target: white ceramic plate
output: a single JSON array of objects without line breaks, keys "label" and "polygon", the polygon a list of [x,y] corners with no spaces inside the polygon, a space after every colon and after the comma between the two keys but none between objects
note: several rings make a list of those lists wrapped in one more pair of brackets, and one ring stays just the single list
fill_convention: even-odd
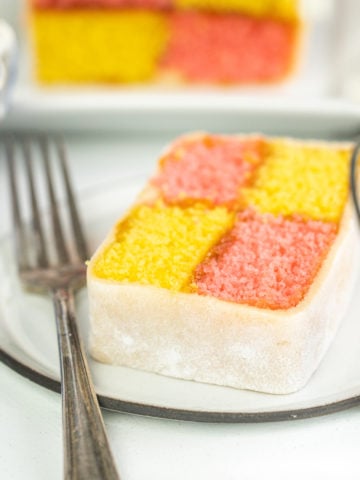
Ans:
[{"label": "white ceramic plate", "polygon": [[[359,282],[349,311],[344,312],[344,320],[336,338],[320,367],[302,391],[289,395],[271,395],[179,380],[131,369],[101,364],[90,359],[90,365],[101,404],[104,408],[154,416],[199,421],[226,422],[253,422],[292,419],[324,414],[347,408],[360,402],[360,330],[359,313],[360,309]],[[22,292],[18,283],[12,249],[12,238],[9,234],[0,241],[0,359],[12,368],[35,382],[59,392],[59,373],[56,334],[51,303],[46,297]],[[134,176],[114,182],[106,188],[90,192],[81,199],[81,210],[87,214],[86,225],[92,249],[102,240],[108,228],[132,201],[145,180],[145,176]],[[86,290],[78,295],[78,310],[81,330],[85,343],[87,336],[87,303]]]}]

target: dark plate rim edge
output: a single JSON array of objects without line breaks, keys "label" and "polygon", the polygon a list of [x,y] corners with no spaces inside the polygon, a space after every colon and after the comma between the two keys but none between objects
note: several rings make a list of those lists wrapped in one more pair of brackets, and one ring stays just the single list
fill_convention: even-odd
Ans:
[{"label": "dark plate rim edge", "polygon": [[[139,403],[112,398],[102,395],[98,395],[98,400],[100,405],[103,409],[115,412],[132,414],[150,417],[174,420],[208,423],[259,423],[294,420],[310,418],[322,416],[352,408],[360,404],[360,395],[358,395],[337,401],[312,407],[297,409],[282,410],[270,412],[228,412],[206,411],[171,408]],[[17,359],[0,347],[0,361],[9,368],[28,380],[56,393],[61,393],[61,386],[60,382],[37,371]]]}]

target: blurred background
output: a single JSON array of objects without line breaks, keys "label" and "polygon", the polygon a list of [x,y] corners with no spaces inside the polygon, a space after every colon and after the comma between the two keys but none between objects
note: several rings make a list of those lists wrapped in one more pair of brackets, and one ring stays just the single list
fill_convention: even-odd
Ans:
[{"label": "blurred background", "polygon": [[[356,0],[29,0],[0,0],[0,17],[13,27],[18,40],[17,65],[17,80],[12,99],[12,108],[6,121],[9,126],[25,126],[31,120],[41,126],[46,118],[47,125],[75,128],[120,128],[152,130],[156,129],[200,128],[222,129],[223,122],[218,113],[233,116],[234,129],[240,129],[247,117],[246,129],[261,130],[264,116],[282,112],[284,125],[288,125],[288,113],[299,113],[299,131],[307,118],[301,118],[301,111],[320,115],[326,129],[326,113],[349,111],[356,116],[360,98],[360,35],[357,23],[360,13],[360,2]],[[341,114],[337,123],[342,124]]]}]

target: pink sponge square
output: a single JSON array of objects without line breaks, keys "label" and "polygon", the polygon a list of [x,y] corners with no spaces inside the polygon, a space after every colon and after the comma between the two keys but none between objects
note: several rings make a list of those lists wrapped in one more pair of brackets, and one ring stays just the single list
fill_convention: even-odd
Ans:
[{"label": "pink sponge square", "polygon": [[336,234],[337,228],[336,224],[310,220],[305,222],[299,218],[287,219],[270,215],[260,215],[250,211],[240,213],[233,228],[213,250],[210,254],[197,268],[195,274],[195,282],[198,294],[211,295],[224,300],[273,309],[285,309],[295,306],[301,301],[312,282]]},{"label": "pink sponge square", "polygon": [[180,203],[184,201],[204,200],[214,205],[229,204],[236,202],[240,197],[240,188],[248,184],[252,174],[262,158],[262,150],[263,142],[257,138],[245,140],[233,137],[219,136],[204,136],[190,140],[177,142],[168,154],[163,158],[161,170],[152,182],[159,188],[164,199],[169,203]]},{"label": "pink sponge square", "polygon": [[218,15],[213,12],[179,12],[171,18],[171,34],[169,47],[163,62],[166,67],[182,73],[185,79],[197,82],[245,83],[275,81],[285,76],[291,68],[293,57],[296,34],[296,28],[293,24],[269,19],[259,19],[233,13]]}]

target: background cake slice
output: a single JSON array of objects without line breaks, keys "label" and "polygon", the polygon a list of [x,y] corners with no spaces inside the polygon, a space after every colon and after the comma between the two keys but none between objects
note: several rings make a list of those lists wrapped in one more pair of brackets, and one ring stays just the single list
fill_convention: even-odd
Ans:
[{"label": "background cake slice", "polygon": [[90,261],[88,273],[91,330],[90,347],[93,356],[103,362],[131,367],[180,378],[272,393],[290,393],[304,386],[318,366],[346,312],[356,274],[359,245],[356,223],[348,197],[349,145],[249,137],[196,134],[177,139],[160,159],[155,173],[139,196],[137,202],[117,224]]},{"label": "background cake slice", "polygon": [[53,84],[80,84],[89,83],[120,84],[158,82],[169,84],[199,83],[214,84],[245,84],[274,83],[283,80],[292,70],[297,54],[301,20],[298,2],[285,0],[261,0],[254,3],[241,0],[29,0],[29,27],[33,56],[34,72],[39,82]]}]

